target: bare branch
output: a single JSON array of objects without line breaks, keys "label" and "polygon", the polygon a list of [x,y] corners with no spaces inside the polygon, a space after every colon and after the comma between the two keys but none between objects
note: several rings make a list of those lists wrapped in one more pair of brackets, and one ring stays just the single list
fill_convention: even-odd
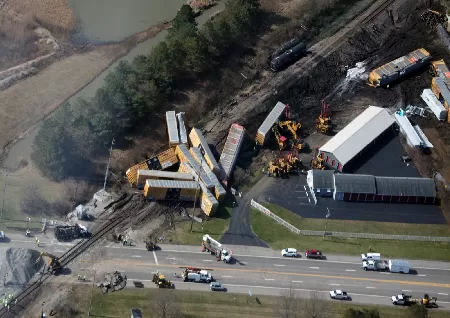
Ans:
[{"label": "bare branch", "polygon": [[158,295],[151,301],[150,306],[150,310],[154,315],[154,317],[165,318],[182,318],[180,302],[178,297],[174,294],[169,291],[165,290],[160,290]]},{"label": "bare branch", "polygon": [[309,318],[319,318],[326,317],[327,309],[327,303],[322,292],[315,290],[305,293],[304,298],[306,298],[303,307],[303,317]]},{"label": "bare branch", "polygon": [[294,318],[301,317],[302,300],[298,292],[294,288],[289,288],[289,289],[282,291],[280,295],[280,305],[278,309],[278,316],[281,318]]}]

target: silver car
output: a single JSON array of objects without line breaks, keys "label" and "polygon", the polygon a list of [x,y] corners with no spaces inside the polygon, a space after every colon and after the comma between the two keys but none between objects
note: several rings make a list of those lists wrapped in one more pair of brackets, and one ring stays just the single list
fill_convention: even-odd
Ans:
[{"label": "silver car", "polygon": [[226,291],[226,290],[225,286],[217,282],[211,282],[210,287],[211,290],[214,291]]}]

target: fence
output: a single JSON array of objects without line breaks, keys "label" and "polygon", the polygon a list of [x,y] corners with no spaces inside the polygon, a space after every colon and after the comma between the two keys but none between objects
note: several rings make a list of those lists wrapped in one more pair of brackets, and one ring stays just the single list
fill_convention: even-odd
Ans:
[{"label": "fence", "polygon": [[308,236],[327,236],[349,238],[377,239],[386,240],[395,240],[412,241],[435,242],[439,242],[450,243],[450,237],[417,236],[403,235],[374,234],[372,233],[358,233],[344,232],[324,231],[300,230],[295,227],[274,214],[269,210],[252,199],[251,202],[251,206],[273,219],[295,233]]}]

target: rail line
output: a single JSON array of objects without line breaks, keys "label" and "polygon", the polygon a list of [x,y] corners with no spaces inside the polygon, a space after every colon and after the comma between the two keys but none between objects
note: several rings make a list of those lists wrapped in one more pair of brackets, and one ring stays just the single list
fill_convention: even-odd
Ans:
[{"label": "rail line", "polygon": [[386,0],[386,1],[382,3],[379,7],[366,17],[362,20],[362,24],[366,24],[370,22],[375,18],[382,13],[383,9],[384,10],[394,2],[397,0]]},{"label": "rail line", "polygon": [[[106,234],[126,219],[129,215],[122,214],[118,217],[111,218],[109,223],[106,224],[92,236],[89,239],[83,240],[71,248],[59,258],[62,268],[66,267],[69,263],[78,257],[90,247],[99,241]],[[40,278],[29,285],[10,301],[12,305],[9,312],[6,307],[0,308],[0,317],[14,316],[17,316],[21,310],[25,308],[25,304],[23,304],[32,293],[40,288],[43,284],[53,276],[49,273],[43,272]],[[125,202],[121,202],[118,205],[122,206],[131,201],[132,196],[129,196]],[[20,308],[18,312],[12,311],[17,308]],[[14,303],[17,298],[17,304]],[[145,210],[140,213],[146,212]]]}]

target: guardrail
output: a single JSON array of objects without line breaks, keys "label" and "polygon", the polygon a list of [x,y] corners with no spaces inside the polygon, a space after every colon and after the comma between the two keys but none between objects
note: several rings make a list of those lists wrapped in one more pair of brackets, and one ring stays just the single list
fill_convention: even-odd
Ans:
[{"label": "guardrail", "polygon": [[401,235],[376,234],[372,233],[360,233],[344,232],[324,231],[302,230],[298,229],[273,213],[268,209],[263,206],[252,199],[251,202],[251,206],[273,219],[293,232],[299,234],[309,236],[327,236],[347,238],[379,239],[384,240],[393,240],[412,241],[433,242],[437,242],[450,243],[450,237],[419,236]]}]

